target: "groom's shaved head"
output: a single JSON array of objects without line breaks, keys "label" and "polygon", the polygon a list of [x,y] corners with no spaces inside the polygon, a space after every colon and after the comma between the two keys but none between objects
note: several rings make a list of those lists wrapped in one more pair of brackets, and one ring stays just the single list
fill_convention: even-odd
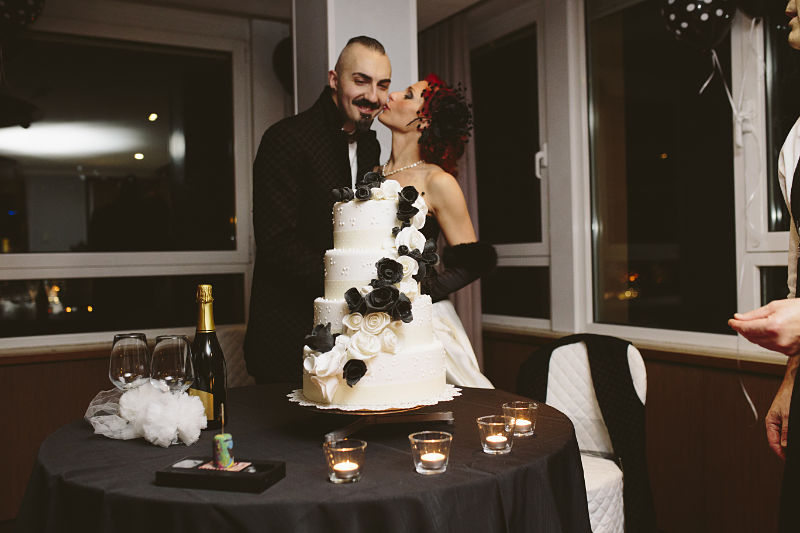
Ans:
[{"label": "groom's shaved head", "polygon": [[369,50],[380,53],[382,55],[386,55],[385,49],[381,43],[375,39],[364,35],[351,38],[341,52],[337,60],[334,70],[341,75],[342,69],[345,64],[350,63],[355,52],[355,45],[360,45]]}]

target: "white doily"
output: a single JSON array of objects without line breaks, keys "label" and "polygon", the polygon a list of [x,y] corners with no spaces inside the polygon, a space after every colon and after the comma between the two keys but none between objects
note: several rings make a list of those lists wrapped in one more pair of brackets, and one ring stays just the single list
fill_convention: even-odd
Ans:
[{"label": "white doily", "polygon": [[306,398],[303,394],[302,389],[297,389],[288,394],[287,397],[290,401],[305,406],[315,407],[321,409],[332,409],[346,411],[383,411],[395,409],[408,409],[425,405],[434,405],[440,402],[449,401],[462,394],[460,389],[451,384],[446,384],[444,389],[435,396],[426,399],[403,402],[396,402],[389,404],[363,404],[357,405],[325,404],[312,401]]}]

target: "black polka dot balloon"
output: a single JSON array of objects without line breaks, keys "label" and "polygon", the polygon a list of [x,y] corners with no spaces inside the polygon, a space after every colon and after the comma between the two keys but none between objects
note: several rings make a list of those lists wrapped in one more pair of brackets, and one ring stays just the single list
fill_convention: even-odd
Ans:
[{"label": "black polka dot balloon", "polygon": [[0,40],[7,38],[26,26],[34,22],[40,14],[44,6],[44,0],[0,0]]},{"label": "black polka dot balloon", "polygon": [[711,49],[721,42],[729,30],[736,8],[735,0],[662,0],[661,12],[668,30],[677,39],[705,50]]}]

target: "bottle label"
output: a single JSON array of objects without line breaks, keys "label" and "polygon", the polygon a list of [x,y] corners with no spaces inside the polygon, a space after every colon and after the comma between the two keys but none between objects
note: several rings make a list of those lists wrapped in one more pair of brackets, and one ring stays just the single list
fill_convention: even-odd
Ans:
[{"label": "bottle label", "polygon": [[206,415],[206,420],[214,420],[214,403],[213,399],[214,397],[213,393],[212,393],[191,388],[187,391],[190,396],[194,396],[199,398],[203,404]]}]

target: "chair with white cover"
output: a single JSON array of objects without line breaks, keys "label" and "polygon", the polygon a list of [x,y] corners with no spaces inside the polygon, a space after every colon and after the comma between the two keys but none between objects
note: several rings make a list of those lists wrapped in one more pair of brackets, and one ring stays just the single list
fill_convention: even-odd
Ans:
[{"label": "chair with white cover", "polygon": [[[644,450],[644,408],[647,384],[646,370],[641,354],[633,345],[621,339],[597,335],[581,334],[569,336],[537,350],[523,366],[518,379],[518,392],[545,402],[568,416],[574,425],[583,467],[591,526],[594,533],[651,532],[656,530],[655,519]],[[625,469],[625,485],[619,464]],[[606,418],[613,429],[610,433]]]}]

